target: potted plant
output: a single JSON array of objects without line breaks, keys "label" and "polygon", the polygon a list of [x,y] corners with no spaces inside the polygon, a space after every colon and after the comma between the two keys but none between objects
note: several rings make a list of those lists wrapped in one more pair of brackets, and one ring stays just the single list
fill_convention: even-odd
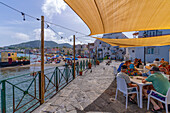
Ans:
[{"label": "potted plant", "polygon": [[79,72],[79,75],[82,76],[83,70],[82,72],[82,68]]},{"label": "potted plant", "polygon": [[100,64],[99,60],[97,60],[96,63],[98,66]]},{"label": "potted plant", "polygon": [[91,69],[91,62],[88,62],[88,68]]}]

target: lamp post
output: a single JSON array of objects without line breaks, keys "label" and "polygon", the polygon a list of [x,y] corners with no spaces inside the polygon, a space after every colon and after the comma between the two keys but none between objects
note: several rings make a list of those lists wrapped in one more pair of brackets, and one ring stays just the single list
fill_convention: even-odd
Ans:
[{"label": "lamp post", "polygon": [[[145,50],[146,49],[144,45],[144,65],[146,65],[146,61]],[[147,36],[147,33],[145,31],[143,35],[146,39]]]}]

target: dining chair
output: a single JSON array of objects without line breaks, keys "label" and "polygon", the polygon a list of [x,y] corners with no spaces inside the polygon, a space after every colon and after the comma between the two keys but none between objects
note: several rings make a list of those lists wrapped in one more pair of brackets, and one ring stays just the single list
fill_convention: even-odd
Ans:
[{"label": "dining chair", "polygon": [[125,79],[122,78],[117,76],[117,87],[116,91],[115,100],[117,99],[118,90],[119,91],[125,94],[126,96],[126,108],[127,110],[128,100],[128,94],[132,94],[136,93],[137,95],[137,102],[139,106],[138,92],[138,91],[137,87],[132,87],[128,88],[126,83]]},{"label": "dining chair", "polygon": [[156,99],[157,100],[165,104],[166,112],[167,113],[168,113],[168,104],[170,104],[170,87],[169,90],[167,92],[166,96],[161,94],[156,91],[152,90],[151,91],[148,96],[148,101],[147,110],[149,110],[150,98]]},{"label": "dining chair", "polygon": [[114,78],[115,80],[117,75],[118,71],[117,73],[117,69],[114,65],[113,67],[113,73],[115,78]]}]

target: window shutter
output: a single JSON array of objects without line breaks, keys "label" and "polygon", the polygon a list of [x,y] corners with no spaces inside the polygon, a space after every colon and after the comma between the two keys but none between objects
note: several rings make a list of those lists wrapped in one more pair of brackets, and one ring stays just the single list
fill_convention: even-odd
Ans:
[{"label": "window shutter", "polygon": [[157,46],[154,50],[154,52],[157,56],[159,53],[159,48]]}]

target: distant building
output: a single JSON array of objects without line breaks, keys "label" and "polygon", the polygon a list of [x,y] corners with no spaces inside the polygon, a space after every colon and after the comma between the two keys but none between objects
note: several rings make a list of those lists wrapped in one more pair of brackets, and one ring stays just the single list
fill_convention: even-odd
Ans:
[{"label": "distant building", "polygon": [[79,45],[75,45],[75,49],[76,53],[75,51],[76,55],[79,55],[83,57],[86,56],[88,56],[88,51],[89,53],[88,49],[88,45],[86,44],[80,45],[82,44],[77,44]]},{"label": "distant building", "polygon": [[[164,58],[166,62],[167,60],[169,63],[169,54],[170,46],[147,46],[149,47],[145,47],[145,58],[146,62],[152,62],[157,58],[162,59],[160,58]],[[135,58],[142,59],[140,60],[144,61],[144,47],[134,47],[132,48],[128,48],[127,53],[128,54],[130,55],[128,56],[130,60],[134,60]],[[139,31],[139,33],[138,38],[149,37],[159,36],[164,35],[168,35],[170,34],[170,30],[150,30],[146,31]]]},{"label": "distant building", "polygon": [[61,52],[66,55],[73,55],[73,49],[71,48],[61,48]]},{"label": "distant building", "polygon": [[[120,48],[117,46],[111,46],[111,45],[99,40],[96,40],[94,43],[95,48],[97,48],[97,57],[99,58],[110,57],[114,59],[116,58],[117,59],[123,59],[124,57],[125,52],[126,54],[125,48]],[[122,33],[110,33],[108,34],[104,34],[102,38],[118,39],[123,39],[128,38]]]},{"label": "distant building", "polygon": [[90,54],[90,58],[93,58],[94,54],[95,54],[94,43],[88,43],[88,46]]}]

